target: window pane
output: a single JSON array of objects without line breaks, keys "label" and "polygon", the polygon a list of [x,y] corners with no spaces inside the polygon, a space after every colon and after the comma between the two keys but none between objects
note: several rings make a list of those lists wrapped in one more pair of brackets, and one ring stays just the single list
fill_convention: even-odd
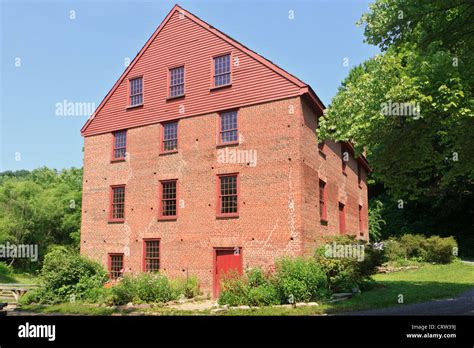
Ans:
[{"label": "window pane", "polygon": [[121,255],[110,255],[110,278],[115,279],[122,276],[123,272],[123,256]]},{"label": "window pane", "polygon": [[162,182],[162,216],[176,216],[176,181],[169,182]]},{"label": "window pane", "polygon": [[154,272],[159,270],[159,241],[146,241],[145,244],[145,271],[150,272]]},{"label": "window pane", "polygon": [[123,158],[125,157],[126,149],[126,131],[122,131],[114,133],[114,157],[115,159],[119,158]]},{"label": "window pane", "polygon": [[112,218],[115,219],[123,219],[124,217],[124,204],[125,188],[123,187],[114,187],[113,189],[112,202]]},{"label": "window pane", "polygon": [[179,67],[170,70],[170,95],[171,97],[183,95],[184,93],[184,67]]},{"label": "window pane", "polygon": [[133,105],[138,105],[142,104],[142,78],[138,78],[130,80],[130,105],[135,106]]},{"label": "window pane", "polygon": [[221,113],[221,143],[234,142],[238,140],[237,121],[237,111],[233,111],[231,112]]},{"label": "window pane", "polygon": [[173,122],[171,123],[167,123],[163,125],[164,129],[163,130],[163,150],[166,151],[170,151],[177,150],[177,138],[178,124],[177,122]]},{"label": "window pane", "polygon": [[221,213],[225,214],[232,213],[238,213],[238,206],[237,183],[237,176],[221,176],[220,179],[220,209]]},{"label": "window pane", "polygon": [[222,56],[214,58],[214,82],[215,86],[218,86],[225,85],[230,83],[230,55],[224,55],[226,56]]}]

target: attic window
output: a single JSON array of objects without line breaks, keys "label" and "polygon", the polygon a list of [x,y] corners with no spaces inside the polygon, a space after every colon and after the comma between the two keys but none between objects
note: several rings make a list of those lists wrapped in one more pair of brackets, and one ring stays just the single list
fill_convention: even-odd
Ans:
[{"label": "attic window", "polygon": [[142,105],[143,101],[142,92],[142,77],[138,77],[140,78],[135,78],[130,80],[130,106],[135,106]]},{"label": "attic window", "polygon": [[214,86],[216,87],[228,85],[231,83],[231,78],[230,57],[230,53],[225,55],[219,56],[214,58]]},{"label": "attic window", "polygon": [[170,97],[174,97],[183,96],[184,94],[184,66],[180,66],[172,69],[170,69],[170,86],[169,95]]}]

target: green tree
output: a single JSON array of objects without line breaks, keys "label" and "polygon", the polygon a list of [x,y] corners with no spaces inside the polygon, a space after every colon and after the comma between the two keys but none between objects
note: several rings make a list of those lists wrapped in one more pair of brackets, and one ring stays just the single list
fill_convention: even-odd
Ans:
[{"label": "green tree", "polygon": [[[319,129],[320,137],[353,141],[359,154],[366,148],[368,158],[374,170],[374,178],[382,182],[396,196],[414,200],[423,195],[441,195],[447,186],[458,186],[460,192],[470,190],[474,177],[473,161],[474,131],[472,80],[474,76],[472,54],[474,50],[472,37],[474,32],[473,16],[474,6],[470,1],[455,1],[451,3],[436,1],[429,2],[394,0],[380,0],[371,6],[371,12],[362,16],[361,23],[365,25],[365,33],[368,43],[379,45],[383,53],[351,70],[320,122]],[[404,115],[386,115],[389,102],[419,107],[419,114]]]},{"label": "green tree", "polygon": [[[28,173],[23,171],[19,174],[9,172],[0,174],[0,243],[27,244],[37,244],[41,257],[51,245],[58,244],[78,247],[80,226],[82,190],[82,169],[71,168],[59,172],[55,170],[44,167]],[[25,259],[13,259],[9,261],[15,266],[37,268],[37,265],[32,265]]]}]

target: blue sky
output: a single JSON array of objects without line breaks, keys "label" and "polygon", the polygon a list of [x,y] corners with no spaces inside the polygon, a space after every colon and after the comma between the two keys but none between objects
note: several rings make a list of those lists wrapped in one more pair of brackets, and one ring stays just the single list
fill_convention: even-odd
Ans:
[{"label": "blue sky", "polygon": [[[79,131],[89,116],[57,116],[56,104],[64,101],[99,104],[125,68],[124,62],[127,57],[134,57],[177,1],[53,1],[0,0],[1,21],[0,144],[0,171],[37,168],[44,165],[59,169],[82,165],[82,152],[83,140]],[[197,1],[178,1],[179,5],[311,85],[327,106],[351,67],[360,63],[378,52],[376,47],[363,43],[363,28],[354,25],[371,1],[355,0],[270,1],[228,1],[201,0]],[[293,11],[295,17],[289,20],[289,11]],[[343,64],[346,58],[350,66]],[[71,19],[72,10],[76,18]]]}]

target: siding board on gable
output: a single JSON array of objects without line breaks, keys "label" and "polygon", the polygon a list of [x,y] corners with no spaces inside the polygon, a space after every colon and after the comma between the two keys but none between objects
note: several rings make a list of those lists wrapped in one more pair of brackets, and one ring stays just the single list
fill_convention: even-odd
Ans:
[{"label": "siding board on gable", "polygon": [[[155,123],[176,118],[187,117],[238,106],[255,104],[299,95],[301,89],[290,81],[196,23],[188,17],[181,19],[176,11],[148,48],[128,73],[126,77],[97,114],[84,132],[86,136]],[[238,58],[238,66],[232,66],[232,86],[210,91],[212,71],[212,56],[222,53],[232,53],[232,64]],[[185,97],[174,100],[165,100],[168,96],[167,76],[169,67],[185,63]],[[143,75],[143,108],[127,109],[128,99],[129,77]],[[184,106],[184,113],[179,112]]]}]

